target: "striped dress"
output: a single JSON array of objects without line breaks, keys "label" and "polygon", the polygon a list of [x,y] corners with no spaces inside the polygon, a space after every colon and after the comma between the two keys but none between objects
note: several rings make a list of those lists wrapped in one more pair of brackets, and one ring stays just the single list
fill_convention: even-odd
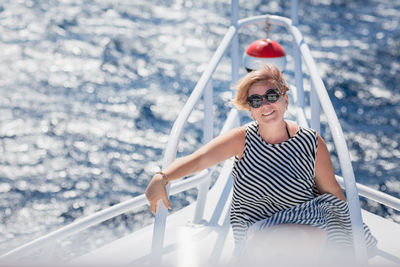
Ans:
[{"label": "striped dress", "polygon": [[[311,225],[323,229],[327,232],[328,244],[348,247],[352,245],[351,225],[347,203],[331,194],[319,194],[315,184],[315,169],[317,145],[317,133],[311,129],[300,127],[297,133],[286,141],[279,144],[267,144],[258,133],[258,125],[256,121],[247,126],[244,152],[241,159],[235,158],[232,174],[234,181],[234,185],[230,219],[234,235],[237,252],[242,250],[249,232],[253,233],[274,225],[283,224],[298,224]],[[376,246],[376,240],[371,234],[368,228],[364,223],[364,230],[368,248]]]}]

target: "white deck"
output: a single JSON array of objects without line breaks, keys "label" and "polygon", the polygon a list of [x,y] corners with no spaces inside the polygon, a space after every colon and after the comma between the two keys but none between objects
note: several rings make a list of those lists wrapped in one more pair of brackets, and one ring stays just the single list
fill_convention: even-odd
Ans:
[{"label": "white deck", "polygon": [[377,255],[369,260],[370,266],[400,266],[400,246],[398,237],[400,236],[400,225],[396,223],[383,218],[367,211],[362,210],[362,214],[364,222],[368,225],[373,235],[377,238],[378,242],[377,249],[378,247]]}]

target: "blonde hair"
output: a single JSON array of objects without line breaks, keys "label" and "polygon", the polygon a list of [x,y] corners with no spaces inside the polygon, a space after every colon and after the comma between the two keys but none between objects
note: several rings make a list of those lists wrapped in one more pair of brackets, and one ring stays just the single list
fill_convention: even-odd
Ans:
[{"label": "blonde hair", "polygon": [[256,70],[251,71],[238,82],[235,87],[237,90],[235,98],[232,102],[238,109],[245,110],[250,110],[250,107],[247,102],[248,94],[250,87],[256,83],[262,82],[271,86],[276,87],[283,96],[289,89],[287,83],[285,80],[283,75],[276,66],[268,64],[263,64],[261,68]]}]

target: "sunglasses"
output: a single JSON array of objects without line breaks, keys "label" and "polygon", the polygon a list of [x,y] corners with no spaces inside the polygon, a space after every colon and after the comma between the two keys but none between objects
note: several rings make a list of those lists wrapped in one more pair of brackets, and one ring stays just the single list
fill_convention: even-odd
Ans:
[{"label": "sunglasses", "polygon": [[275,103],[279,98],[281,94],[277,89],[269,89],[264,95],[260,95],[256,94],[249,96],[247,99],[248,104],[253,108],[258,108],[262,106],[263,100],[264,98],[267,102],[271,103]]}]

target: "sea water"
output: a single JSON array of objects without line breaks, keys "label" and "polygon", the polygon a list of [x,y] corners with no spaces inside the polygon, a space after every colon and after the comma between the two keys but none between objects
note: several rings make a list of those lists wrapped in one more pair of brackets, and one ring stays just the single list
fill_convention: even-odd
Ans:
[{"label": "sea water", "polygon": [[[143,193],[153,173],[159,170],[170,129],[230,23],[230,1],[84,0],[3,0],[0,6],[0,254],[42,235],[68,224],[78,218],[121,202]],[[400,140],[400,29],[400,1],[380,0],[309,0],[299,2],[299,16],[300,28],[311,50],[343,128],[350,152],[357,181],[400,198],[400,152],[398,148]],[[68,257],[81,254],[91,248],[100,246],[152,221],[152,216],[146,206],[85,231],[82,235],[62,241],[59,245],[69,251]],[[214,77],[215,126],[220,127],[230,108],[231,92],[229,58],[225,58]],[[290,17],[290,1],[281,1],[240,1],[240,17],[269,13]],[[201,145],[201,104],[191,117],[179,150],[180,155],[189,153]],[[244,29],[240,38],[241,52],[251,41],[265,37],[264,28],[262,24]],[[396,221],[400,221],[398,213],[362,199],[363,207]],[[286,50],[290,50],[291,39],[282,35],[286,30],[274,25],[269,32],[270,38],[280,41]],[[190,202],[196,197],[192,191],[172,198],[174,210]],[[339,168],[335,152],[330,145],[335,169]],[[321,133],[328,142],[333,141],[323,126]],[[293,73],[288,71],[284,74],[293,82]]]}]

